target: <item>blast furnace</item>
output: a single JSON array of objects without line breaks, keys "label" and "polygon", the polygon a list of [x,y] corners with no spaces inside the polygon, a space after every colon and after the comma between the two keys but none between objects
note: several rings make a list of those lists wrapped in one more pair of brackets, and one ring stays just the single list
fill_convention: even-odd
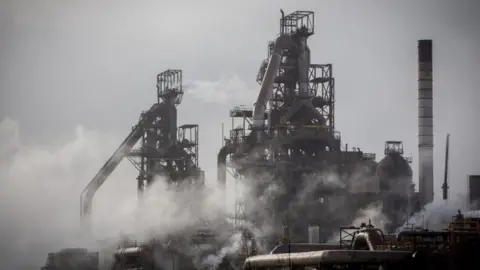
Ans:
[{"label": "blast furnace", "polygon": [[[261,87],[254,107],[238,106],[231,110],[232,127],[230,134],[218,154],[218,184],[225,188],[228,170],[238,183],[242,183],[250,189],[254,200],[237,200],[235,210],[236,224],[250,223],[264,231],[266,243],[272,247],[281,236],[287,235],[291,242],[308,242],[308,227],[320,227],[319,238],[325,239],[341,225],[350,224],[359,210],[375,202],[384,203],[383,211],[388,221],[387,228],[391,230],[403,224],[416,198],[413,187],[410,165],[411,160],[403,157],[403,144],[398,141],[387,141],[385,149],[386,158],[377,164],[375,154],[363,152],[357,147],[348,148],[347,144],[342,143],[340,134],[335,128],[335,83],[332,64],[311,64],[311,52],[307,41],[315,33],[314,13],[310,11],[297,11],[285,16],[282,11],[279,36],[268,44],[268,57],[262,62],[256,79]],[[247,201],[254,201],[255,205],[248,205]],[[288,222],[288,230],[284,228]]]}]

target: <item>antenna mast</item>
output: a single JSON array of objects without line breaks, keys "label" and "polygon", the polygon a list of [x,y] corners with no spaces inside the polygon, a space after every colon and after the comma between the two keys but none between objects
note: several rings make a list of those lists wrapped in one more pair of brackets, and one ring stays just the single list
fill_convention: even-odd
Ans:
[{"label": "antenna mast", "polygon": [[446,139],[446,147],[445,158],[444,177],[444,181],[442,186],[443,194],[443,200],[448,200],[448,188],[449,190],[448,181],[448,172],[449,154],[449,140],[450,134],[447,134]]}]

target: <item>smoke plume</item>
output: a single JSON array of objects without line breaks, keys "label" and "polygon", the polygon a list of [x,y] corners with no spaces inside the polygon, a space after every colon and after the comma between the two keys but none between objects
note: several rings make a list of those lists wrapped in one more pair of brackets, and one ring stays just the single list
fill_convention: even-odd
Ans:
[{"label": "smoke plume", "polygon": [[[354,220],[349,224],[345,224],[342,226],[350,226],[359,227],[363,223],[367,224],[369,223],[379,229],[385,232],[385,227],[389,221],[387,217],[383,214],[382,209],[383,211],[383,206],[381,202],[372,202],[366,207],[361,209],[356,212]],[[332,235],[327,242],[340,242],[340,235],[338,231],[335,231]]]},{"label": "smoke plume", "polygon": [[216,254],[212,254],[208,255],[207,256],[202,262],[202,264],[208,266],[212,269],[217,269],[217,268],[221,263],[224,258],[229,255],[238,252],[242,247],[242,235],[239,231],[230,237],[228,241]]},{"label": "smoke plume", "polygon": [[369,222],[377,228],[383,231],[385,231],[385,227],[386,225],[389,221],[387,217],[382,213],[383,205],[379,202],[375,202],[370,204],[365,208],[358,211],[355,219],[351,224],[358,227],[361,223],[365,223]]},{"label": "smoke plume", "polygon": [[[98,166],[103,154],[111,148],[109,137],[94,132],[86,131],[81,127],[76,128],[74,140],[60,147],[45,147],[41,145],[23,144],[20,140],[18,123],[10,119],[5,119],[0,123],[1,159],[0,214],[2,218],[2,224],[0,232],[1,246],[1,259],[4,267],[14,269],[37,269],[44,262],[47,252],[67,246],[77,246],[86,244],[80,234],[79,219],[79,195],[84,186]],[[110,196],[109,201],[114,202],[116,196]]]},{"label": "smoke plume", "polygon": [[450,200],[446,201],[437,200],[425,206],[420,212],[416,213],[403,224],[397,231],[408,228],[426,228],[432,230],[441,230],[445,229],[452,220],[453,216],[457,214],[459,210],[464,213],[468,206],[466,203],[465,194],[458,194]]},{"label": "smoke plume", "polygon": [[[80,225],[80,194],[87,184],[118,146],[121,137],[90,131],[80,126],[76,128],[73,139],[62,145],[47,146],[39,144],[22,142],[18,123],[10,119],[6,119],[0,123],[0,141],[8,143],[0,145],[0,182],[0,214],[2,218],[0,237],[3,241],[0,258],[5,268],[20,269],[37,269],[44,265],[48,252],[56,252],[65,248],[87,248],[92,251],[101,251],[101,261],[107,264],[111,262],[111,255],[120,242],[126,240],[143,241],[179,233],[185,235],[193,233],[202,218],[208,220],[206,226],[217,227],[221,225],[223,219],[218,219],[223,207],[223,192],[212,185],[201,193],[192,188],[178,187],[183,192],[168,187],[160,176],[148,190],[140,202],[137,198],[135,169],[124,161],[95,195],[93,205],[91,234],[85,234]],[[266,207],[270,199],[284,192],[284,188],[280,185],[268,174],[255,175],[254,180],[243,181],[243,201],[256,203],[248,206],[260,215],[271,216],[271,210]],[[223,240],[223,244],[216,253],[194,259],[197,263],[218,265],[225,256],[242,248],[245,243],[240,233],[227,233]],[[260,228],[256,228],[250,221],[245,221],[243,226],[259,239],[268,234],[275,228],[274,220],[269,220]],[[258,197],[254,197],[253,182],[265,184],[266,190]],[[257,242],[260,253],[266,251],[261,242]]]},{"label": "smoke plume", "polygon": [[[283,181],[265,172],[261,174],[248,177],[247,182],[247,188],[243,194],[245,201],[252,202],[250,206],[264,221],[255,233],[258,239],[264,236],[274,233],[278,236],[283,236],[285,221],[280,217],[273,218],[273,210],[266,207],[276,197],[291,198],[288,214],[288,219],[292,221],[302,221],[308,218],[294,209],[301,209],[311,205],[315,206],[316,215],[328,216],[329,218],[320,225],[323,233],[333,241],[338,241],[338,232],[339,226],[346,226],[353,225],[358,226],[362,223],[366,223],[370,220],[373,225],[383,230],[389,222],[388,218],[382,213],[383,207],[382,203],[378,201],[356,201],[354,196],[344,196],[344,192],[354,181],[357,185],[353,193],[359,192],[359,197],[365,197],[364,191],[374,192],[379,187],[376,178],[365,172],[358,172],[354,177],[346,178],[334,172],[328,172],[305,174],[299,179],[294,179],[296,188],[295,193],[286,194],[289,189]],[[256,195],[253,187],[260,187],[264,192]],[[310,224],[306,220],[303,225],[306,232]],[[321,191],[330,191],[322,195]],[[262,250],[266,253],[270,250]],[[247,204],[247,211],[250,209]]]},{"label": "smoke plume", "polygon": [[[73,139],[63,145],[49,146],[22,142],[18,123],[10,119],[5,119],[0,124],[0,203],[2,221],[0,236],[2,248],[0,258],[7,269],[37,269],[44,264],[48,252],[54,252],[67,247],[81,247],[105,251],[108,257],[121,239],[127,238],[140,241],[176,233],[192,233],[200,218],[207,218],[209,225],[218,225],[223,193],[215,187],[209,187],[203,193],[181,187],[183,192],[168,188],[161,177],[150,187],[141,203],[137,199],[135,178],[137,173],[132,166],[120,166],[95,196],[93,208],[93,235],[84,235],[80,227],[79,212],[79,195],[88,182],[117,147],[122,138],[107,134],[102,134],[80,127],[76,128]],[[272,197],[281,196],[287,189],[269,173],[245,177],[241,188],[243,195],[239,199],[244,201],[247,208],[264,217],[272,217],[272,210],[266,207]],[[305,175],[305,185],[298,190],[294,202],[299,205],[317,199],[312,191],[319,187],[344,188],[344,182],[337,174]],[[463,208],[460,196],[457,203],[427,205],[424,212],[412,217],[409,223],[427,223],[430,228],[438,226],[455,214],[458,208]],[[201,264],[218,265],[226,255],[243,247],[242,234],[230,233],[216,253],[197,258]],[[352,225],[370,221],[381,230],[388,221],[382,213],[382,204],[372,203],[354,214]],[[282,224],[277,224],[275,220],[267,218],[262,227],[257,228],[246,220],[243,225],[258,239],[273,232],[279,233]],[[345,198],[330,197],[326,211],[332,215],[344,215]],[[263,186],[261,194],[256,194],[255,186]],[[258,241],[260,252],[265,252],[262,242]],[[338,234],[330,239],[338,242]],[[300,218],[293,215],[292,219]]]},{"label": "smoke plume", "polygon": [[2,220],[0,235],[2,248],[0,258],[4,267],[12,269],[37,269],[44,264],[48,252],[55,252],[68,247],[82,247],[98,250],[114,246],[124,237],[141,241],[155,235],[164,235],[187,229],[203,217],[214,220],[219,212],[220,200],[220,191],[210,187],[205,193],[196,193],[190,190],[181,193],[167,189],[163,181],[157,181],[146,194],[145,199],[138,208],[135,177],[136,173],[132,166],[120,166],[95,196],[93,204],[92,227],[93,235],[84,235],[80,227],[79,212],[79,195],[88,182],[117,147],[121,139],[107,134],[101,134],[79,127],[75,130],[74,139],[62,146],[49,147],[38,144],[25,144],[20,140],[18,123],[10,119],[5,119],[0,124],[0,141],[5,144],[0,145],[1,168],[0,179],[0,213]]}]

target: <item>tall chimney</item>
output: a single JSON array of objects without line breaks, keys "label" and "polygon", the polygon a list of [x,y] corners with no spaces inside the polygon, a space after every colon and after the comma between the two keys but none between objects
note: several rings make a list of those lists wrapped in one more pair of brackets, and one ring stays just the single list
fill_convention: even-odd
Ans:
[{"label": "tall chimney", "polygon": [[433,162],[433,113],[432,60],[432,40],[419,40],[418,43],[418,120],[419,160],[419,187],[421,203],[424,205],[433,201],[434,195]]}]

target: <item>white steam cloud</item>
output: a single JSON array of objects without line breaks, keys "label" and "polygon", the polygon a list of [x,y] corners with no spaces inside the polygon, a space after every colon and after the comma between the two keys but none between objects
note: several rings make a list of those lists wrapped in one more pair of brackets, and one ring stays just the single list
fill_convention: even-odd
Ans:
[{"label": "white steam cloud", "polygon": [[[385,226],[389,221],[387,217],[383,214],[382,209],[383,211],[383,206],[381,202],[373,202],[369,204],[369,205],[362,209],[360,209],[356,212],[354,220],[349,224],[344,224],[341,226],[352,226],[359,227],[363,223],[367,224],[369,223],[379,229],[385,232]],[[340,233],[337,231],[329,238],[327,242],[340,242]]]},{"label": "white steam cloud", "polygon": [[232,76],[223,78],[217,81],[195,81],[185,84],[185,92],[199,100],[210,103],[215,103],[226,104],[230,102],[251,104],[258,92],[258,85],[254,83],[247,83],[238,76],[236,74]]},{"label": "white steam cloud", "polygon": [[203,216],[214,220],[224,202],[219,202],[220,194],[218,190],[210,189],[196,198],[192,192],[177,193],[173,190],[167,191],[163,181],[157,181],[147,193],[141,209],[137,209],[138,204],[136,190],[134,166],[119,166],[119,172],[114,173],[99,191],[94,200],[92,221],[94,236],[82,234],[79,216],[79,198],[82,190],[121,141],[115,137],[86,130],[81,127],[76,128],[73,140],[60,147],[45,147],[41,145],[25,144],[20,141],[18,123],[10,119],[5,119],[0,124],[0,141],[5,144],[0,145],[1,168],[0,179],[0,215],[2,219],[0,234],[2,248],[0,254],[3,266],[10,269],[39,269],[45,262],[48,252],[55,252],[68,247],[84,247],[98,250],[105,247],[96,240],[113,239],[113,243],[126,235],[137,240],[145,240],[154,235],[163,235],[187,229]]},{"label": "white steam cloud", "polygon": [[[109,136],[87,131],[81,127],[76,128],[74,140],[60,147],[43,147],[42,145],[24,144],[19,139],[19,124],[10,119],[5,119],[0,124],[0,162],[1,166],[0,183],[0,215],[2,219],[0,231],[1,247],[0,257],[4,267],[12,269],[37,269],[45,261],[47,253],[66,247],[84,246],[91,243],[80,234],[79,209],[79,197],[80,193],[108,152],[114,149],[116,140]],[[115,204],[116,196],[111,194],[105,201]]]},{"label": "white steam cloud", "polygon": [[[157,181],[146,194],[139,211],[138,206],[135,178],[136,174],[133,166],[120,166],[97,193],[94,202],[92,219],[95,237],[82,234],[79,217],[79,195],[88,182],[117,147],[121,139],[107,134],[100,134],[80,127],[76,128],[74,139],[62,146],[48,147],[37,144],[25,144],[20,139],[20,131],[18,123],[10,119],[5,119],[0,124],[0,211],[2,219],[0,230],[1,249],[0,258],[4,267],[12,269],[37,269],[44,264],[48,252],[54,252],[67,247],[81,247],[97,249],[105,249],[109,245],[101,244],[97,240],[112,238],[114,242],[126,235],[136,240],[146,240],[153,236],[182,232],[195,225],[201,217],[207,217],[214,223],[223,205],[221,192],[210,186],[205,193],[200,193],[168,191],[163,181]],[[452,201],[447,204],[436,202],[427,206],[423,212],[416,215],[409,220],[409,224],[426,225],[433,229],[439,228],[456,213],[457,209],[466,207],[462,196],[456,196],[457,201]],[[271,215],[270,209],[264,207],[270,197],[284,193],[284,187],[273,181],[271,175],[256,175],[254,180],[257,184],[266,180],[266,192],[254,201],[248,186],[244,188],[244,201],[256,204],[247,206],[266,217]],[[353,226],[369,220],[377,227],[382,229],[388,221],[382,213],[382,204],[373,203],[356,213]],[[300,203],[311,199],[310,191],[319,185],[340,187],[341,181],[336,175],[325,175],[324,177],[312,176],[308,185],[298,192],[295,203]],[[242,238],[240,234],[231,234],[217,253],[203,258],[203,263],[218,265],[227,254],[242,248]],[[245,225],[258,237],[279,229],[272,221],[255,230],[247,221]],[[341,209],[342,201],[330,205],[328,211],[333,212]],[[333,241],[339,240],[333,235]]]},{"label": "white steam cloud", "polygon": [[[96,194],[93,202],[92,223],[92,234],[85,234],[80,227],[80,194],[88,183],[118,146],[122,138],[87,130],[80,126],[76,128],[73,139],[61,146],[44,146],[39,144],[25,143],[21,141],[19,124],[11,119],[5,119],[0,124],[0,140],[7,143],[0,145],[0,214],[3,220],[0,230],[2,266],[12,269],[38,269],[44,265],[49,252],[56,252],[65,248],[87,248],[93,251],[105,252],[101,256],[101,263],[110,263],[113,249],[123,240],[133,240],[144,241],[156,237],[179,233],[193,233],[192,228],[198,226],[199,219],[204,218],[214,226],[221,225],[218,218],[224,205],[222,191],[210,186],[203,192],[169,190],[161,177],[149,189],[140,203],[137,198],[136,183],[136,171],[126,160],[122,163]],[[226,255],[243,248],[242,235],[238,233],[229,234],[216,254],[194,259],[198,262],[214,266],[219,264]],[[244,224],[258,237],[271,231],[272,225],[258,230],[248,223]],[[279,192],[279,188],[273,183],[266,193],[261,197],[260,202]],[[260,205],[260,211],[269,211]]]},{"label": "white steam cloud", "polygon": [[223,258],[231,254],[233,254],[241,250],[242,248],[242,235],[239,231],[230,237],[229,240],[226,245],[219,250],[216,254],[211,254],[206,257],[202,262],[203,265],[206,265],[211,267],[211,269],[216,269],[218,265],[222,263]]},{"label": "white steam cloud", "polygon": [[452,220],[453,216],[457,214],[459,210],[464,213],[465,213],[468,208],[466,201],[466,194],[458,194],[449,201],[443,201],[437,200],[425,206],[423,210],[415,214],[408,220],[405,223],[399,230],[411,228],[426,228],[432,230],[441,230],[445,229]]}]

